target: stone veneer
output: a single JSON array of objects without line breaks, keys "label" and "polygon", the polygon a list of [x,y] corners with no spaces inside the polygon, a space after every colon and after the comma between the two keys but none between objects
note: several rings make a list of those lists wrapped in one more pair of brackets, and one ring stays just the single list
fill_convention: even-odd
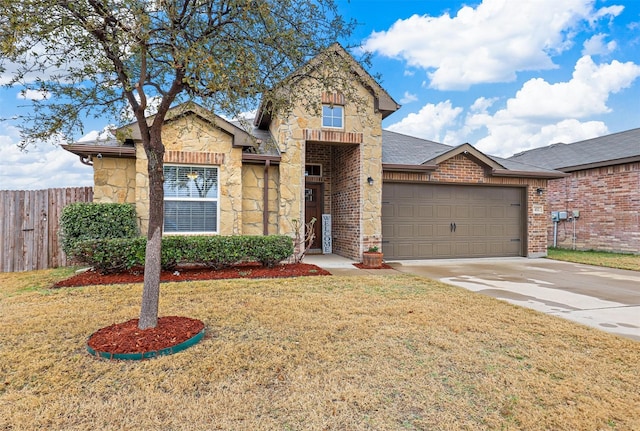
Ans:
[{"label": "stone veneer", "polygon": [[574,220],[559,221],[557,232],[557,246],[585,250],[591,249],[616,252],[640,253],[640,168],[640,163],[636,162],[572,172],[569,177],[549,181],[548,198],[549,207],[546,215],[548,223],[548,243],[553,245],[553,224],[550,220],[550,211],[566,211],[571,215],[574,210],[579,211],[579,217]]},{"label": "stone veneer", "polygon": [[101,203],[135,203],[135,192],[136,170],[135,160],[128,158],[115,158],[103,157],[101,158],[93,158],[94,178],[94,189],[93,201]]},{"label": "stone veneer", "polygon": [[[271,125],[271,133],[278,138],[282,158],[280,164],[280,200],[279,223],[281,233],[292,233],[292,219],[304,220],[304,188],[305,184],[304,169],[306,163],[323,163],[323,178],[308,178],[309,181],[324,183],[324,213],[332,214],[333,253],[359,260],[364,249],[374,245],[381,246],[382,124],[381,114],[375,111],[374,99],[367,89],[360,87],[358,97],[366,101],[365,106],[358,106],[336,93],[317,93],[318,100],[327,103],[333,103],[344,107],[344,127],[339,130],[321,127],[321,116],[311,115],[300,105],[294,108],[291,115],[286,119],[274,120]],[[371,187],[366,181],[366,177],[371,177],[375,184]],[[332,150],[329,157],[328,146]]]},{"label": "stone veneer", "polygon": [[[226,235],[241,234],[243,225],[242,198],[243,194],[242,181],[242,148],[233,148],[231,136],[195,115],[191,115],[168,122],[163,129],[163,142],[165,146],[165,156],[164,163],[168,163],[196,165],[217,165],[219,169],[219,234]],[[149,197],[148,190],[147,158],[142,144],[136,144],[136,208],[140,221],[141,232],[145,235],[148,227]]]},{"label": "stone veneer", "polygon": [[[264,232],[263,222],[264,206],[264,180],[265,166],[257,164],[247,164],[242,167],[242,186],[243,205],[242,214],[243,224],[242,233],[246,235],[262,235]],[[270,166],[268,172],[268,234],[276,234],[278,231],[278,219],[279,193],[278,186],[280,183],[278,166]]]},{"label": "stone veneer", "polygon": [[[526,189],[527,232],[526,245],[526,253],[528,257],[542,257],[547,255],[547,223],[549,215],[546,206],[547,180],[539,179],[504,177],[491,176],[491,170],[477,162],[469,156],[463,154],[459,154],[441,163],[435,171],[428,173],[390,172],[384,172],[383,177],[385,181],[394,181],[455,184],[512,186]],[[541,214],[534,214],[534,206],[541,210]],[[544,189],[543,195],[539,195],[536,191],[539,188]]]}]

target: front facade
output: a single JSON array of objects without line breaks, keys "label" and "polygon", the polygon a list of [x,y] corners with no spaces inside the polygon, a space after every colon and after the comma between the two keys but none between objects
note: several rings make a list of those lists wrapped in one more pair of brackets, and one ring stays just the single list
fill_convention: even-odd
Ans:
[{"label": "front facade", "polygon": [[[294,236],[296,226],[315,218],[316,237],[310,252],[337,254],[357,260],[373,245],[381,248],[387,259],[493,256],[542,256],[546,254],[546,210],[541,190],[546,190],[548,179],[563,175],[555,171],[536,168],[487,156],[467,144],[455,148],[382,130],[382,120],[400,107],[338,44],[330,48],[353,65],[356,103],[338,92],[319,91],[312,95],[322,104],[322,112],[310,112],[303,103],[296,104],[286,118],[273,117],[261,106],[252,128],[231,123],[193,103],[178,106],[169,112],[163,130],[165,152],[165,234],[246,235],[279,234]],[[120,134],[131,137],[124,141],[69,145],[64,148],[76,154],[94,169],[94,202],[129,202],[135,204],[143,234],[148,226],[148,184],[146,156],[133,128]]]},{"label": "front facade", "polygon": [[640,128],[569,144],[558,144],[525,152],[514,156],[513,160],[530,163],[565,172],[567,176],[549,181],[547,200],[549,214],[547,231],[549,244],[564,248],[632,253],[640,253]]}]

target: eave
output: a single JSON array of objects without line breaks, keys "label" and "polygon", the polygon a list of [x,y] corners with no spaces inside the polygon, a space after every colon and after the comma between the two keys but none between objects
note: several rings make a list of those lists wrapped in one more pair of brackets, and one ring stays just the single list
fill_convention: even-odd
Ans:
[{"label": "eave", "polygon": [[436,165],[431,164],[427,165],[418,165],[396,164],[391,164],[383,163],[382,166],[383,171],[392,172],[429,172],[434,171],[439,167]]},{"label": "eave", "polygon": [[571,166],[556,168],[558,170],[565,172],[571,172],[591,169],[610,166],[631,163],[640,162],[640,155],[636,155],[638,156],[633,156],[624,158],[609,160],[597,162]]},{"label": "eave", "polygon": [[86,165],[92,165],[92,159],[105,157],[116,158],[136,158],[136,148],[129,146],[116,146],[98,145],[76,144],[61,144],[63,149],[79,156],[82,163]]},{"label": "eave", "polygon": [[513,177],[528,178],[551,179],[557,179],[567,177],[571,175],[564,173],[558,171],[554,172],[546,172],[526,171],[522,171],[502,169],[492,169],[492,175],[498,177]]},{"label": "eave", "polygon": [[281,160],[281,156],[265,155],[249,153],[242,153],[242,162],[252,164],[263,164],[267,162],[270,164],[275,165],[279,164]]}]

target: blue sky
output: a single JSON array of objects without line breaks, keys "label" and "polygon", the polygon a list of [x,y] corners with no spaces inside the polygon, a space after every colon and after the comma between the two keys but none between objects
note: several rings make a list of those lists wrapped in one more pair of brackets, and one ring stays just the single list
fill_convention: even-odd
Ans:
[{"label": "blue sky", "polygon": [[[387,129],[455,146],[468,142],[487,154],[506,157],[521,151],[559,142],[567,143],[640,127],[640,0],[487,0],[479,1],[419,0],[337,0],[342,15],[361,23],[350,40],[342,44],[357,45],[373,53],[371,73],[380,75],[380,83],[403,108],[384,120],[383,126]],[[92,169],[81,164],[76,157],[53,145],[43,143],[23,154],[16,147],[19,137],[14,125],[0,122],[0,189],[30,189],[92,185]],[[0,90],[0,117],[12,116],[26,101],[19,98],[18,89]],[[86,132],[103,127],[101,122],[93,120],[86,124]]]}]

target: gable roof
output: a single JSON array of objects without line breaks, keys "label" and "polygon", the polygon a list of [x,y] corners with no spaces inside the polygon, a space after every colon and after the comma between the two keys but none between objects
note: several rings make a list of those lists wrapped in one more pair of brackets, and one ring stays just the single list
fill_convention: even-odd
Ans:
[{"label": "gable roof", "polygon": [[[194,115],[204,121],[209,123],[232,137],[232,145],[235,147],[251,147],[255,145],[255,141],[252,135],[244,129],[194,102],[190,101],[171,108],[167,111],[165,118],[165,124],[190,115]],[[141,141],[141,135],[136,122],[117,128],[116,136],[123,136],[127,139],[131,139],[135,142]],[[147,117],[147,124],[154,123],[155,115],[151,115]]]},{"label": "gable roof", "polygon": [[[359,78],[361,84],[367,88],[374,97],[375,109],[382,114],[383,120],[401,107],[389,94],[362,66],[355,58],[344,49],[341,44],[335,42],[324,51],[313,58],[300,68],[291,76],[297,76],[305,73],[305,70],[312,70],[320,66],[325,58],[329,55],[334,55],[338,56],[347,63],[351,72]],[[261,129],[267,129],[272,119],[268,103],[265,105],[263,100],[258,108],[254,123],[257,126]]]},{"label": "gable roof", "polygon": [[625,163],[640,161],[640,128],[625,131],[569,144],[560,143],[534,149],[516,154],[508,159],[514,161],[537,165],[543,167],[568,172]]},{"label": "gable roof", "polygon": [[459,154],[464,154],[490,169],[493,176],[511,176],[541,178],[559,178],[567,175],[556,170],[540,167],[487,155],[467,143],[456,147],[451,146],[386,130],[383,130],[382,139],[383,143],[382,150],[382,156],[383,170],[392,171],[431,171],[437,169],[439,164]]}]

